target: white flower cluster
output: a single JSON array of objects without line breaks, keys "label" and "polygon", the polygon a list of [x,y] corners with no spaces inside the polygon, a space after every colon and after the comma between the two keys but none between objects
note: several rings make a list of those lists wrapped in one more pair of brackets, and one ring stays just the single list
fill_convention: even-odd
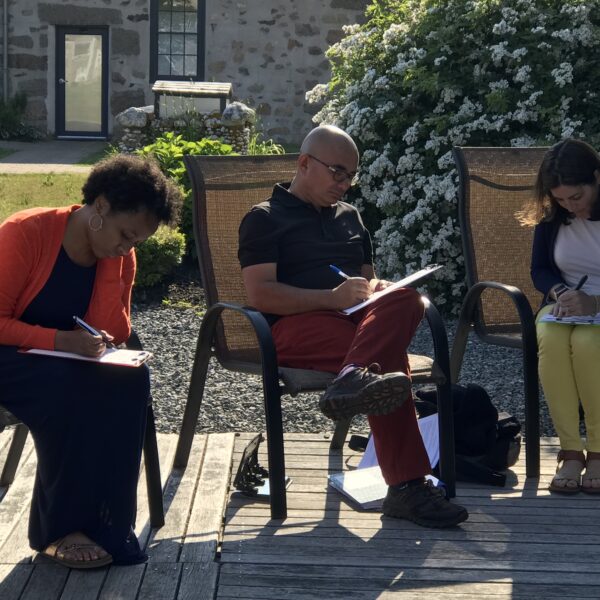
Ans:
[{"label": "white flower cluster", "polygon": [[600,71],[595,68],[600,59],[600,0],[563,0],[562,5],[541,0],[504,0],[500,3],[477,0],[448,0],[433,5],[415,0],[397,0],[402,18],[390,13],[388,20],[380,15],[364,25],[345,27],[346,37],[328,51],[334,76],[330,85],[318,85],[307,94],[308,101],[322,105],[314,121],[338,124],[357,140],[362,151],[356,200],[359,206],[376,205],[383,218],[375,233],[379,273],[392,279],[434,261],[446,265],[440,278],[428,285],[434,301],[453,310],[464,293],[462,250],[457,215],[457,178],[451,146],[460,145],[528,146],[549,144],[567,136],[579,136],[600,145],[600,132],[597,127],[597,105]]}]

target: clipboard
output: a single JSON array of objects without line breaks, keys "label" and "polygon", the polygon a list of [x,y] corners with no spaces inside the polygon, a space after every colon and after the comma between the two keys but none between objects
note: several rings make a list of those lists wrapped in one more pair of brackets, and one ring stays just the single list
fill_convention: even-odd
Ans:
[{"label": "clipboard", "polygon": [[349,315],[359,310],[375,301],[379,298],[399,288],[407,287],[424,279],[430,276],[434,273],[443,268],[443,265],[433,264],[413,273],[394,283],[383,290],[374,293],[366,300],[347,309],[341,311],[344,315]]},{"label": "clipboard", "polygon": [[91,357],[69,352],[37,349],[24,350],[23,352],[28,354],[39,355],[85,361],[127,367],[139,367],[152,357],[152,353],[146,351],[114,348],[107,348],[101,356],[97,357]]}]

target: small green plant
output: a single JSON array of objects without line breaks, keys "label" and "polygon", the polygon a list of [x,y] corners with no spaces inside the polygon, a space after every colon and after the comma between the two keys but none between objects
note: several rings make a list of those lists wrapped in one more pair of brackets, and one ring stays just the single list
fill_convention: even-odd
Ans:
[{"label": "small green plant", "polygon": [[5,140],[16,140],[33,141],[42,139],[43,135],[39,130],[25,123],[24,118],[25,112],[27,105],[27,98],[24,92],[18,92],[11,98],[6,101],[0,100],[0,139]]},{"label": "small green plant", "polygon": [[50,173],[46,174],[41,184],[45,187],[49,187],[54,185],[54,177],[53,173]]},{"label": "small green plant", "polygon": [[180,232],[167,226],[161,226],[155,234],[140,244],[136,250],[137,260],[136,287],[151,287],[161,282],[169,275],[181,261],[185,251],[185,236]]},{"label": "small green plant", "polygon": [[173,301],[168,298],[162,299],[162,305],[166,307],[178,309],[182,310],[186,310],[190,309],[194,310],[195,315],[199,317],[203,317],[206,311],[201,305],[182,300]]},{"label": "small green plant", "polygon": [[285,154],[285,148],[271,139],[265,140],[260,132],[256,132],[251,137],[248,146],[248,155],[278,155]]}]

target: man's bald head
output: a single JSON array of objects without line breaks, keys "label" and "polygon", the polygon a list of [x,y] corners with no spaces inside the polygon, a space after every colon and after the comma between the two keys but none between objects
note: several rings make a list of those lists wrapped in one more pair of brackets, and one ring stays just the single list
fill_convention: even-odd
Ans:
[{"label": "man's bald head", "polygon": [[337,153],[342,152],[344,153],[350,151],[354,152],[358,161],[359,152],[355,143],[351,136],[337,126],[329,125],[322,125],[310,131],[303,141],[300,150],[300,154],[317,154],[323,150],[327,152]]}]

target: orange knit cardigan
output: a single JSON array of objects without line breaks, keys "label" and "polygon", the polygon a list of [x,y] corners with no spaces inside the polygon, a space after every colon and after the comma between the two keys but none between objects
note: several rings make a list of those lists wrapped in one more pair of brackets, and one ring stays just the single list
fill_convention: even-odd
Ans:
[{"label": "orange knit cardigan", "polygon": [[[36,208],[18,212],[10,217],[0,225],[0,344],[31,348],[54,349],[57,330],[29,325],[19,320],[26,308],[41,290],[50,276],[62,245],[68,218],[80,205],[61,208]],[[127,340],[130,334],[130,309],[131,293],[136,267],[135,254],[133,250],[124,257],[98,259],[93,291],[87,313],[83,318],[95,328],[103,329],[115,337],[115,343],[121,343]]]}]

